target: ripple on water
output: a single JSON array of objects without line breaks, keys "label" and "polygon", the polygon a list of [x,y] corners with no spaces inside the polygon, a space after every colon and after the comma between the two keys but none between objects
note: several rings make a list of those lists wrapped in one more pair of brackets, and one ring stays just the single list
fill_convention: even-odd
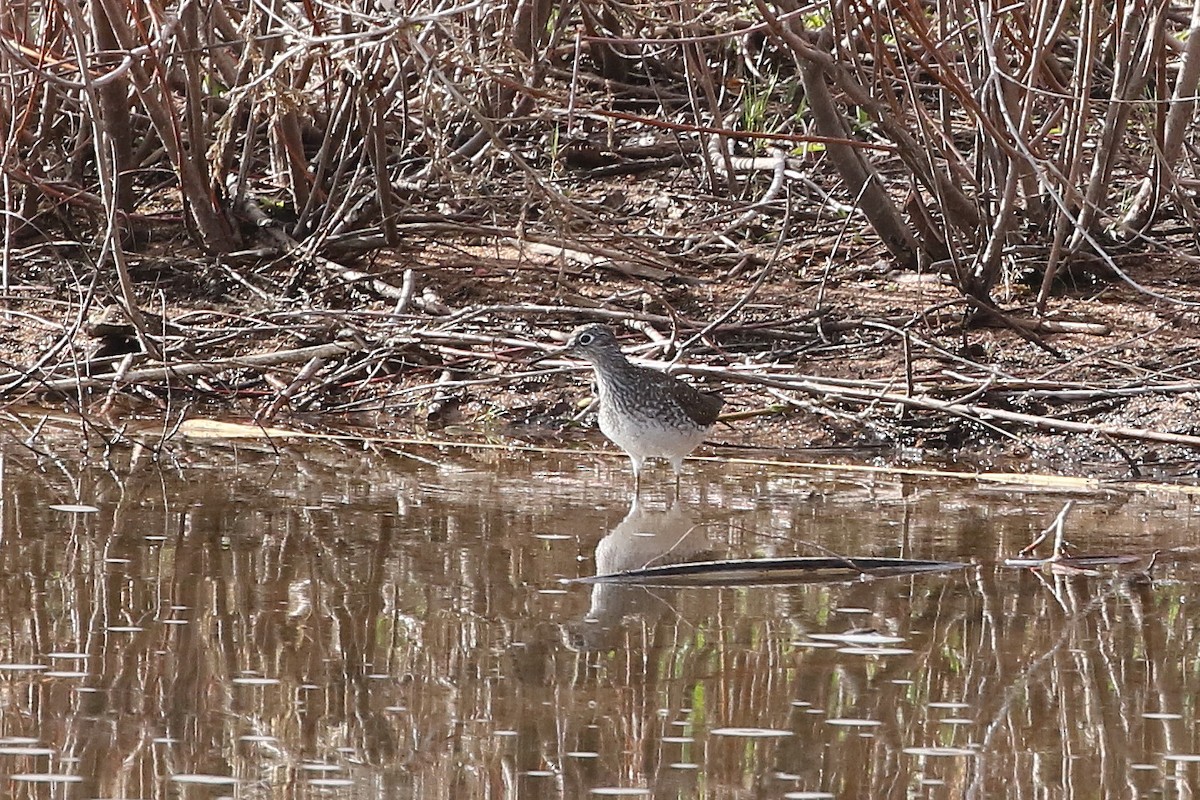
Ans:
[{"label": "ripple on water", "polygon": [[902,637],[890,636],[871,631],[864,631],[860,632],[849,632],[837,634],[809,634],[810,638],[822,641],[837,642],[846,644],[873,645],[898,644],[905,641]]},{"label": "ripple on water", "polygon": [[911,755],[926,757],[949,757],[974,756],[978,753],[974,749],[957,747],[910,747],[902,749],[904,753]]},{"label": "ripple on water", "polygon": [[19,782],[36,783],[75,783],[82,782],[83,778],[77,775],[53,773],[22,773],[9,776],[11,780]]},{"label": "ripple on water", "polygon": [[709,733],[713,736],[723,736],[753,738],[764,738],[785,737],[794,736],[793,731],[777,729],[745,727],[726,727],[713,729]]},{"label": "ripple on water", "polygon": [[211,774],[195,773],[182,773],[171,776],[173,782],[185,784],[224,786],[236,785],[239,781],[232,776]]},{"label": "ripple on water", "polygon": [[886,656],[909,655],[915,652],[911,649],[887,647],[869,647],[855,646],[837,648],[837,652],[848,655],[871,656]]}]

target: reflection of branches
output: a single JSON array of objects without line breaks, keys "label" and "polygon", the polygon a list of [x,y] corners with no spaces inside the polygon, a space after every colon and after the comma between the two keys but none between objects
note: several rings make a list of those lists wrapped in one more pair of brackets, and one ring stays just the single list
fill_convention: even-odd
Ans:
[{"label": "reflection of branches", "polygon": [[[1037,572],[1030,572],[1046,589],[1064,615],[1058,635],[1037,653],[997,649],[997,656],[1019,657],[1022,665],[1015,674],[1004,678],[1005,686],[989,716],[973,765],[973,771],[967,797],[989,797],[995,795],[987,782],[997,774],[992,764],[1001,750],[998,739],[1004,731],[1014,738],[1016,725],[1013,717],[1019,704],[1031,702],[1031,690],[1042,675],[1049,685],[1051,710],[1073,717],[1113,719],[1103,711],[1111,701],[1099,695],[1106,689],[1112,690],[1128,713],[1116,714],[1118,730],[1090,725],[1086,728],[1107,740],[1124,741],[1128,738],[1128,721],[1137,715],[1130,706],[1132,700],[1123,689],[1129,682],[1123,665],[1115,662],[1105,644],[1112,638],[1104,636],[1102,630],[1086,631],[1082,627],[1091,620],[1106,621],[1109,629],[1115,625],[1106,613],[1119,590],[1115,584],[1086,601],[1077,595],[1086,582],[1060,575],[1049,578]],[[1099,747],[1096,752],[1105,763],[1109,755],[1132,760],[1133,756],[1125,747]],[[1072,723],[1060,719],[1061,737],[1056,747],[1066,752],[1071,741]],[[1113,765],[1106,775],[1127,775],[1129,764]],[[1038,629],[1050,625],[1050,620],[1040,617],[1028,617]],[[1076,663],[1065,667],[1056,660],[1064,651]],[[981,709],[988,699],[998,696],[995,690],[979,695]],[[1092,654],[1098,657],[1107,674],[1103,676],[1092,663]],[[1015,738],[1008,744],[1015,749],[1019,744]]]},{"label": "reflection of branches", "polygon": [[[777,792],[781,775],[804,775],[843,797],[896,797],[924,777],[993,797],[1029,774],[1029,751],[1063,750],[1058,781],[1123,780],[1122,766],[1145,756],[1127,743],[1159,736],[1139,718],[1143,711],[1185,710],[1191,618],[1141,605],[1168,602],[1173,591],[1059,579],[1034,592],[1030,574],[988,567],[950,576],[789,587],[675,591],[661,616],[608,606],[623,622],[603,648],[586,652],[564,649],[555,638],[559,625],[589,612],[587,592],[560,592],[553,578],[591,571],[586,551],[604,530],[621,534],[596,556],[645,563],[697,536],[687,515],[658,512],[616,532],[619,510],[551,488],[506,452],[485,454],[467,470],[446,454],[441,467],[332,447],[178,447],[185,469],[164,470],[115,448],[110,470],[87,467],[62,438],[44,435],[67,471],[44,467],[29,451],[11,448],[0,465],[3,535],[0,607],[6,660],[45,664],[51,651],[81,651],[82,692],[48,675],[5,675],[16,713],[5,717],[5,736],[34,735],[78,758],[97,776],[97,796],[162,780],[166,772],[221,772],[255,782],[267,767],[291,776],[304,761],[335,763],[373,785],[412,786],[415,797],[452,785],[482,796],[506,768],[556,772],[570,797],[614,776],[648,783],[678,760],[702,762],[706,785]],[[857,485],[755,472],[755,507],[704,509],[708,547],[800,549],[810,540],[842,553],[902,549],[914,557],[970,553],[982,561],[1026,535],[1025,514],[1008,514],[1013,497],[944,491],[881,476]],[[889,654],[838,652],[805,634],[868,627],[903,641]],[[100,512],[69,520],[45,507],[68,491],[96,499]],[[719,726],[753,726],[792,734],[755,743],[707,734]],[[873,736],[831,734],[833,716],[879,722]],[[918,762],[904,748],[949,745],[975,755]],[[941,725],[936,703],[962,703],[975,724]],[[1171,747],[1191,748],[1189,726],[1163,734]],[[561,528],[573,536],[543,541],[530,534]],[[1109,506],[1092,511],[1107,526],[1117,517]],[[656,555],[639,547],[657,532]],[[1123,498],[1132,519],[1145,509]],[[799,487],[823,489],[793,501]],[[1076,505],[1082,537],[1087,511]]]}]

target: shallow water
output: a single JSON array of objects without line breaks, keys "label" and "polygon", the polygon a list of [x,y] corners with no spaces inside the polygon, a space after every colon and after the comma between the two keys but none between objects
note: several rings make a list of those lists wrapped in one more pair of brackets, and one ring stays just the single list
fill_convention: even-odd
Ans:
[{"label": "shallow water", "polygon": [[[8,435],[0,446],[0,697],[0,782],[5,797],[120,798],[212,797],[527,798],[624,795],[663,798],[1188,796],[1200,773],[1195,697],[1200,689],[1193,500],[1176,492],[1063,493],[951,480],[708,463],[690,463],[679,504],[667,502],[668,470],[652,469],[641,504],[631,509],[625,460],[595,454],[544,457],[501,451],[352,449],[329,445],[177,445],[158,464],[124,447],[82,465],[77,443],[44,438],[33,453]],[[968,569],[898,578],[765,586],[665,588],[564,584],[560,580],[675,559],[828,554],[967,560]],[[1162,553],[1152,586],[1127,582],[1117,570],[1069,578],[1001,566],[1069,500],[1076,500],[1066,531],[1080,552]]]}]

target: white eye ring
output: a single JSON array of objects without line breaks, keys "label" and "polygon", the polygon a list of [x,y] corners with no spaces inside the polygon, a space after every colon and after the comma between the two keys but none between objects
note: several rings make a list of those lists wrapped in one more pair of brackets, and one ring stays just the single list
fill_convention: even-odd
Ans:
[{"label": "white eye ring", "polygon": [[594,338],[593,334],[589,333],[584,333],[579,336],[578,340],[578,344],[582,346],[587,346],[591,344]]}]

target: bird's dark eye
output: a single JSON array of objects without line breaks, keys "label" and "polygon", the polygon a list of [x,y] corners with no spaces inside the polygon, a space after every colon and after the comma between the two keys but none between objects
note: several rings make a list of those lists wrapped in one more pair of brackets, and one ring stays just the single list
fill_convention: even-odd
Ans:
[{"label": "bird's dark eye", "polygon": [[586,332],[579,335],[578,340],[578,344],[582,346],[587,346],[591,344],[594,339],[594,335]]}]

